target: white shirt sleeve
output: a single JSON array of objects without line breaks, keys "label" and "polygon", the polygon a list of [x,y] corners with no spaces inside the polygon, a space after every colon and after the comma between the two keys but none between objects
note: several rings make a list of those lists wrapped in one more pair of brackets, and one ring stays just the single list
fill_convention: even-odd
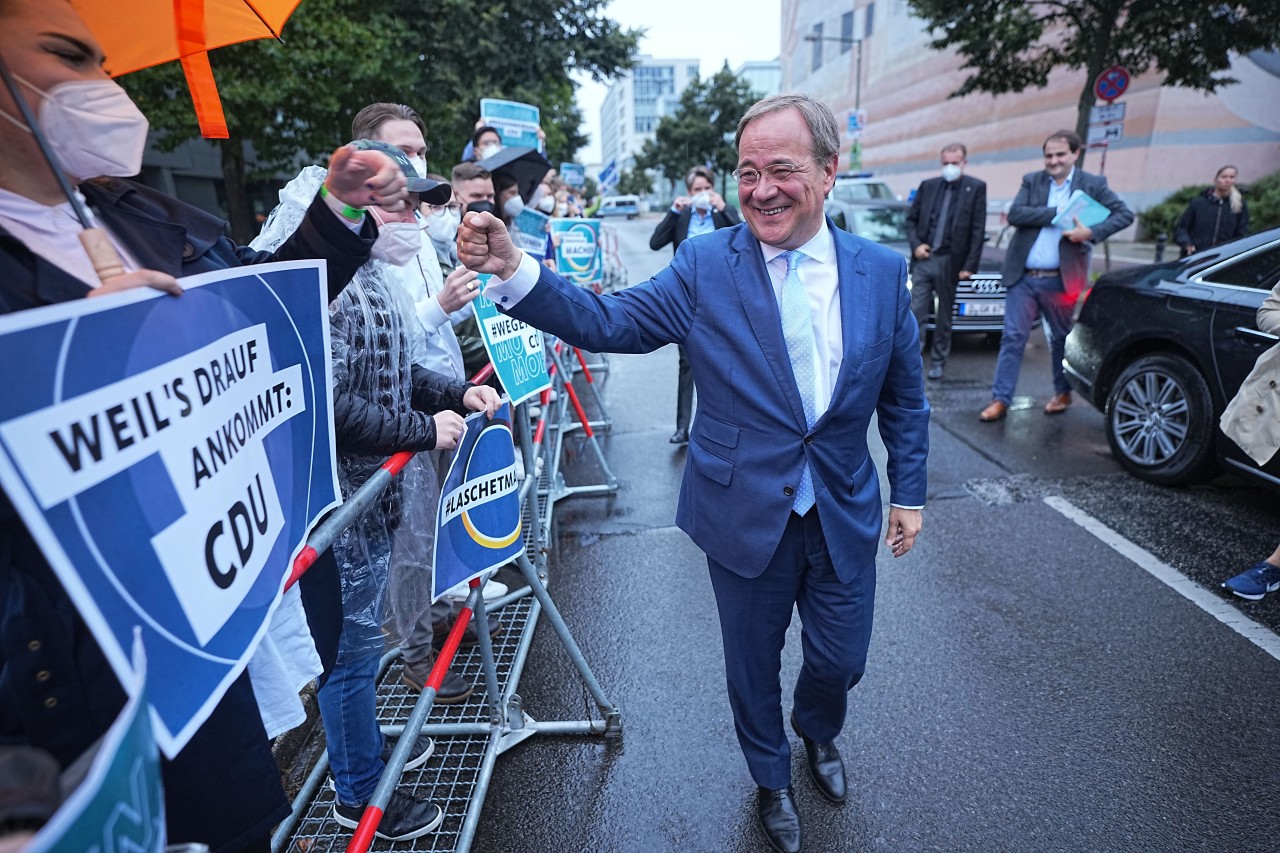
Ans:
[{"label": "white shirt sleeve", "polygon": [[514,306],[532,290],[538,281],[541,265],[529,255],[522,253],[520,264],[515,274],[506,281],[499,280],[496,276],[489,281],[484,290],[484,296],[502,308],[508,308]]}]

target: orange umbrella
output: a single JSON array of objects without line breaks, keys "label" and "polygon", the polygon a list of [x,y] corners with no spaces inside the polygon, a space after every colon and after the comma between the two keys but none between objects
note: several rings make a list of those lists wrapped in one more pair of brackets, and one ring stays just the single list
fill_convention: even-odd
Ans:
[{"label": "orange umbrella", "polygon": [[118,76],[169,61],[180,60],[190,89],[203,136],[207,138],[228,138],[229,134],[207,54],[210,49],[261,38],[279,38],[284,24],[301,0],[72,0],[74,6],[102,46],[111,76]]}]

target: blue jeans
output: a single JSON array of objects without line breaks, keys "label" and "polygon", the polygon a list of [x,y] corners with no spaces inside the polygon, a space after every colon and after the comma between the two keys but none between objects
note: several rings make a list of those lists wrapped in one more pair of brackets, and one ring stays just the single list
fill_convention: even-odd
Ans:
[{"label": "blue jeans", "polygon": [[992,398],[1009,405],[1016,386],[1027,340],[1038,311],[1045,317],[1050,348],[1055,393],[1068,393],[1070,389],[1063,367],[1065,338],[1071,329],[1074,301],[1065,294],[1061,277],[1032,277],[1024,275],[1007,290],[1002,338],[992,388]]},{"label": "blue jeans", "polygon": [[336,662],[317,695],[327,741],[328,753],[338,801],[347,806],[364,806],[371,798],[385,767],[381,755],[384,741],[376,718],[376,677],[381,654],[380,647],[370,645],[371,636],[354,637],[353,633],[369,632],[370,627],[346,618]]}]

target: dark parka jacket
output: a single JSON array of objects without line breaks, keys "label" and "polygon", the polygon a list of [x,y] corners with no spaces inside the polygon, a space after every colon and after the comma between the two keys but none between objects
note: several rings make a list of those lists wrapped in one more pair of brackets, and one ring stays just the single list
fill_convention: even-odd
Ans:
[{"label": "dark parka jacket", "polygon": [[1198,252],[1226,242],[1246,236],[1248,232],[1248,206],[1242,198],[1240,213],[1232,212],[1230,198],[1217,196],[1212,186],[1191,200],[1187,209],[1180,218],[1175,229],[1175,241],[1186,253],[1187,246],[1194,246]]}]

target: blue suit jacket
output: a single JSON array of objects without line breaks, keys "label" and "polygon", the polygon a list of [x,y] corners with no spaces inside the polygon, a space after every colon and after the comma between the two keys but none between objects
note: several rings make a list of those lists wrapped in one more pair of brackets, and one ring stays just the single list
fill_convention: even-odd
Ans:
[{"label": "blue suit jacket", "polygon": [[797,485],[806,458],[812,470],[819,515],[837,573],[846,582],[874,562],[883,517],[879,481],[866,444],[870,417],[878,411],[880,432],[887,447],[892,502],[909,506],[924,505],[929,407],[924,395],[917,325],[909,309],[905,261],[894,252],[837,229],[827,221],[836,244],[844,358],[828,409],[809,431],[782,332],[779,310],[758,242],[745,224],[683,242],[671,265],[643,284],[605,297],[573,286],[543,266],[537,286],[508,313],[590,351],[647,352],[669,343],[683,344],[691,364],[699,401],[680,494],[677,523],[711,559],[746,578],[761,575],[774,553],[794,502],[788,488]]},{"label": "blue suit jacket", "polygon": [[[1087,287],[1092,245],[1103,241],[1133,222],[1134,214],[1109,187],[1104,176],[1091,174],[1077,168],[1072,177],[1070,191],[1083,190],[1111,212],[1107,219],[1092,228],[1092,240],[1077,244],[1063,238],[1059,244],[1060,269],[1065,293],[1075,296]],[[1007,221],[1017,227],[1006,254],[1002,277],[1007,286],[1013,286],[1022,277],[1028,255],[1042,228],[1050,225],[1057,214],[1056,208],[1048,207],[1050,177],[1045,170],[1024,175],[1020,189],[1008,212]]]}]

